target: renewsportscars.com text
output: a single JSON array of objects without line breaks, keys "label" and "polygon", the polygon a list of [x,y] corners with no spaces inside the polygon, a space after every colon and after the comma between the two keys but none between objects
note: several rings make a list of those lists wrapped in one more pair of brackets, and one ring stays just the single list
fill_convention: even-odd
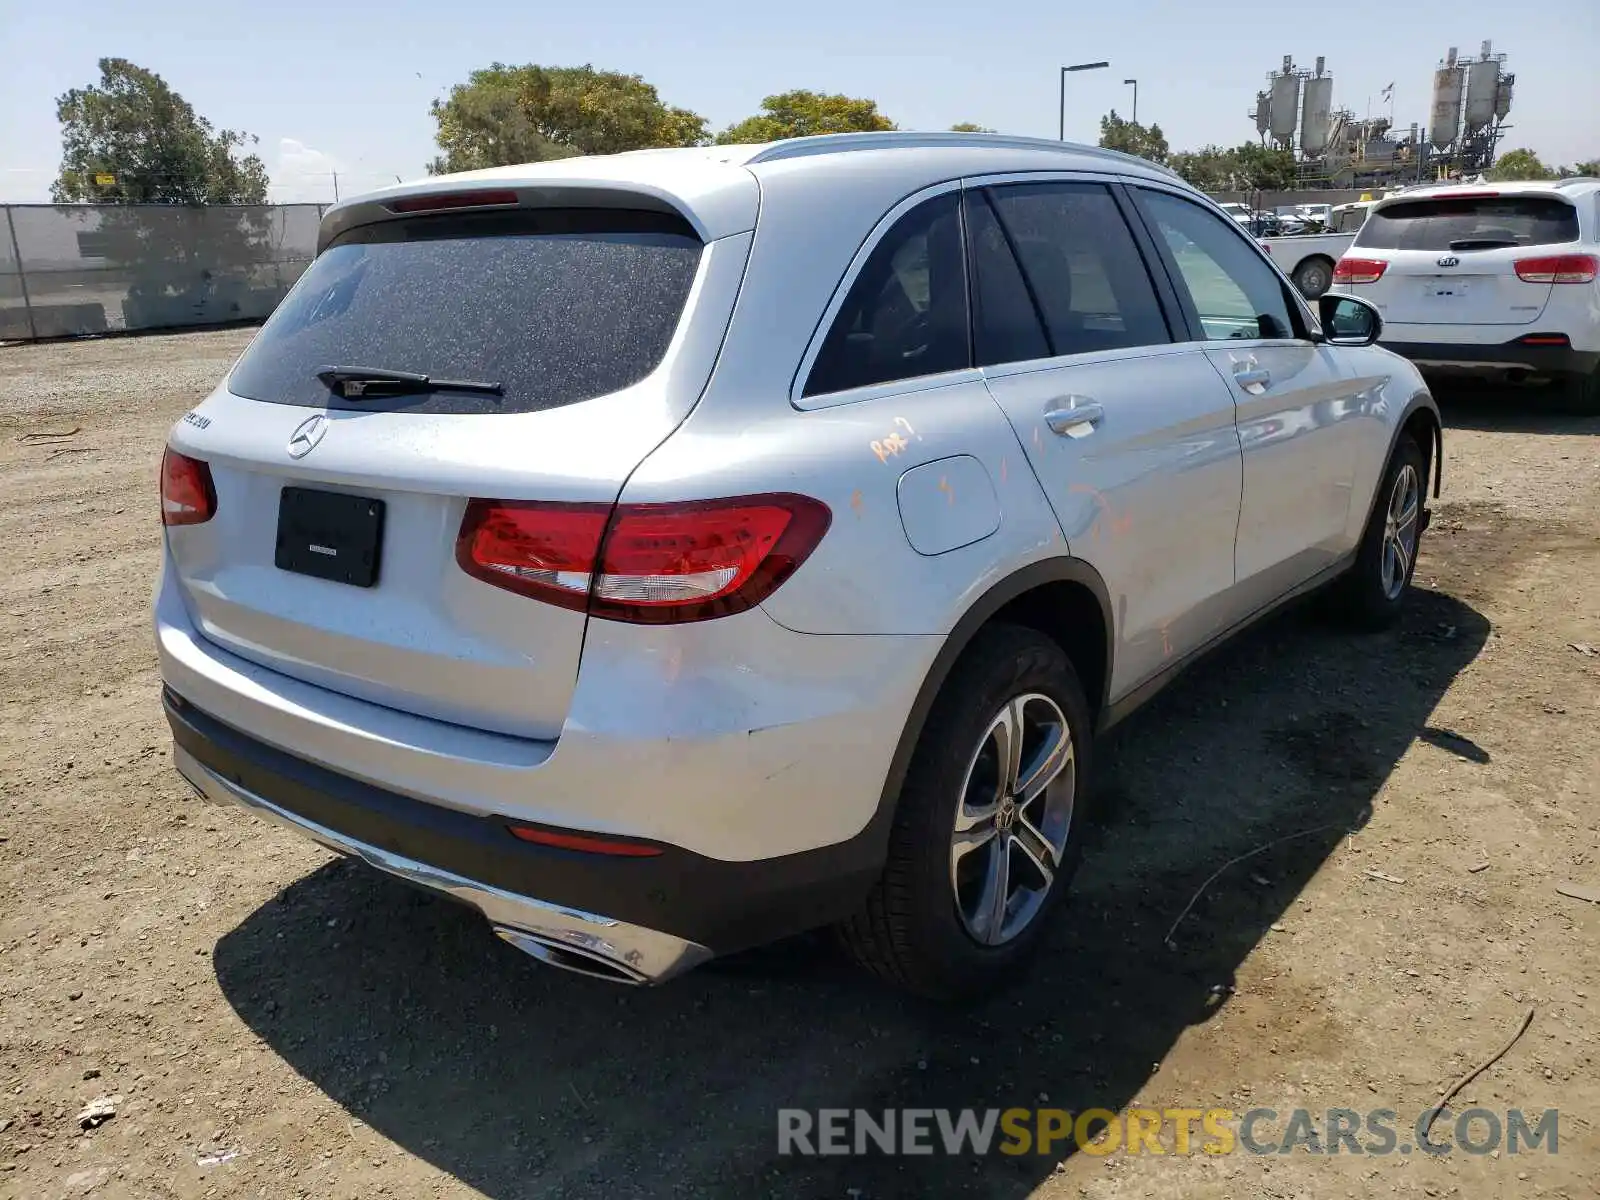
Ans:
[{"label": "renewsportscars.com text", "polygon": [[1476,1107],[1460,1111],[1426,1109],[1406,1121],[1393,1109],[1330,1108],[1322,1112],[1258,1107],[1240,1111],[1226,1108],[1132,1108],[1122,1115],[1099,1107],[1076,1112],[1063,1109],[781,1109],[778,1114],[778,1151],[785,1155],[1063,1155],[1073,1149],[1088,1154],[1288,1154],[1427,1155],[1558,1152],[1558,1109],[1547,1109],[1530,1115],[1517,1108],[1502,1112]]}]

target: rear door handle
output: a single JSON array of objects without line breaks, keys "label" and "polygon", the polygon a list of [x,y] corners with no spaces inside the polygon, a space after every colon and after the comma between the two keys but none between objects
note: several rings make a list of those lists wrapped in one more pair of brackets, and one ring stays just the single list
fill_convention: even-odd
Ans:
[{"label": "rear door handle", "polygon": [[1271,382],[1271,376],[1269,370],[1257,366],[1234,370],[1234,378],[1240,387],[1246,390],[1264,390]]},{"label": "rear door handle", "polygon": [[1061,397],[1053,403],[1062,406],[1053,407],[1046,411],[1044,419],[1049,428],[1056,434],[1074,438],[1086,437],[1094,431],[1094,426],[1104,418],[1104,410],[1102,404],[1080,397]]}]

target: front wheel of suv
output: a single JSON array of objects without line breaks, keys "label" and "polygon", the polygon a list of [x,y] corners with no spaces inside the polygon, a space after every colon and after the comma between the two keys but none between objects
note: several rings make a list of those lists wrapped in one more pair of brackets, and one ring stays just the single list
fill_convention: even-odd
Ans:
[{"label": "front wheel of suv", "polygon": [[1422,532],[1426,524],[1425,499],[1428,469],[1421,450],[1412,436],[1402,434],[1383,475],[1376,501],[1360,543],[1355,563],[1341,581],[1333,597],[1338,615],[1356,627],[1374,630],[1390,627],[1398,618],[1415,568]]},{"label": "front wheel of suv", "polygon": [[1089,705],[1070,659],[1055,642],[1031,628],[1000,624],[981,631],[952,671],[926,723],[899,798],[885,870],[862,911],[839,927],[843,942],[858,961],[887,980],[932,999],[962,999],[994,989],[1023,964],[1035,949],[1050,915],[1067,889],[1079,857],[1092,733]]}]

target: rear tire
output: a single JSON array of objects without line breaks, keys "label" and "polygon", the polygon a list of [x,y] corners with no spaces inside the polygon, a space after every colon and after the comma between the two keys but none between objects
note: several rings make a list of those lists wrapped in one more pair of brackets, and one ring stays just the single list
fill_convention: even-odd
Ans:
[{"label": "rear tire", "polygon": [[1600,415],[1600,365],[1587,376],[1574,377],[1567,383],[1560,396],[1561,405],[1566,411],[1576,415]]},{"label": "rear tire", "polygon": [[1328,291],[1332,283],[1334,264],[1324,257],[1311,257],[1297,266],[1291,278],[1296,287],[1307,300],[1315,300]]},{"label": "rear tire", "polygon": [[[838,927],[841,940],[853,957],[878,976],[925,997],[950,1001],[977,996],[998,987],[1030,959],[1077,866],[1086,814],[1087,779],[1093,731],[1090,710],[1073,664],[1057,643],[1030,628],[997,623],[981,631],[953,669],[930,713],[899,796],[885,868],[862,911]],[[1013,756],[1004,753],[1010,729],[1021,729]]]},{"label": "rear tire", "polygon": [[1385,469],[1373,509],[1360,543],[1355,563],[1336,587],[1332,597],[1336,616],[1354,627],[1375,631],[1390,627],[1398,620],[1415,568],[1425,518],[1426,464],[1420,447],[1409,434],[1402,434]]}]

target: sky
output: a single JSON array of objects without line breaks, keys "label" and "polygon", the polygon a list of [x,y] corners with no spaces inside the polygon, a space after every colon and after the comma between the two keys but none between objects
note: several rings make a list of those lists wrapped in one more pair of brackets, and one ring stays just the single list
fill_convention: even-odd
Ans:
[{"label": "sky", "polygon": [[1530,11],[1499,0],[1336,0],[1323,4],[1244,5],[1190,0],[1123,0],[1084,4],[1021,0],[991,7],[947,0],[813,0],[795,7],[723,0],[685,0],[669,5],[613,0],[601,5],[419,0],[203,0],[0,0],[0,202],[45,202],[60,159],[55,97],[96,80],[99,56],[124,57],[158,73],[217,127],[254,133],[271,179],[270,200],[332,201],[336,172],[341,196],[422,175],[435,150],[429,102],[490,62],[593,66],[642,75],[668,103],[695,110],[719,129],[756,111],[764,95],[799,87],[870,97],[903,128],[936,129],[967,120],[1011,133],[1056,137],[1059,66],[1108,59],[1111,68],[1067,76],[1067,138],[1094,142],[1100,116],[1112,107],[1128,116],[1137,77],[1139,120],[1160,125],[1174,150],[1253,139],[1253,96],[1286,53],[1307,68],[1322,54],[1334,79],[1334,106],[1382,115],[1381,89],[1393,81],[1396,124],[1427,123],[1432,72],[1451,44],[1472,56],[1487,37],[1518,77],[1505,148],[1530,145],[1549,164],[1600,157],[1600,0],[1545,0]]}]

